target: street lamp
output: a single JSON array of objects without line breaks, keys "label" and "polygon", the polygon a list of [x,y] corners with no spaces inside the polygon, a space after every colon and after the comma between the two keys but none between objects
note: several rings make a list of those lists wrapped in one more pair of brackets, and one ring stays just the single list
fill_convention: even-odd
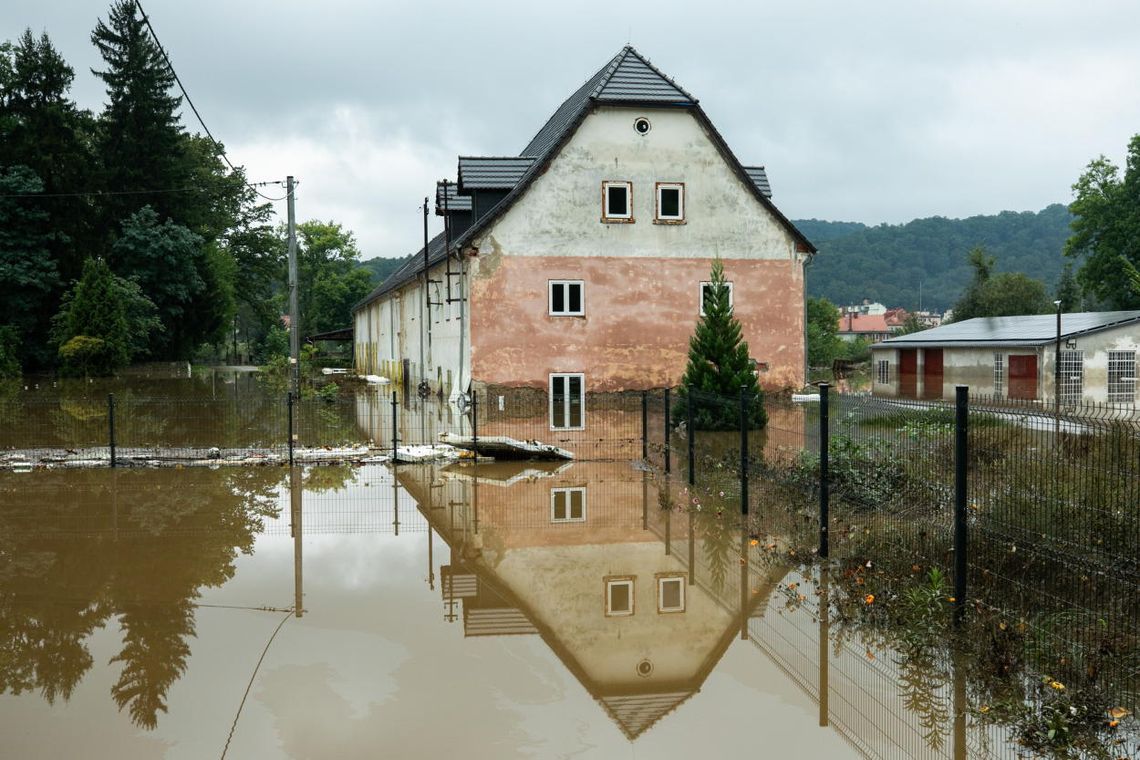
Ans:
[{"label": "street lamp", "polygon": [[1054,385],[1055,405],[1055,425],[1059,425],[1059,421],[1061,373],[1061,312],[1062,300],[1056,300],[1053,302],[1056,307],[1056,335],[1055,358],[1054,377],[1055,381]]}]

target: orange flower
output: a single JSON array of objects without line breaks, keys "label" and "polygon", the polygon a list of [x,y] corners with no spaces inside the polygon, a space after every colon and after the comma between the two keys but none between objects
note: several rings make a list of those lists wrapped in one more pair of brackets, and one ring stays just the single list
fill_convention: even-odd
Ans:
[{"label": "orange flower", "polygon": [[1055,680],[1051,680],[1048,685],[1055,690],[1062,691],[1066,688],[1064,684]]},{"label": "orange flower", "polygon": [[875,596],[872,594],[867,594],[864,598],[865,604],[870,605],[875,601]]},{"label": "orange flower", "polygon": [[758,546],[759,542],[757,539],[751,539],[750,542],[750,546],[754,547]]},{"label": "orange flower", "polygon": [[1119,720],[1115,720],[1115,719],[1108,722],[1108,726],[1112,728],[1116,728],[1119,724]]}]

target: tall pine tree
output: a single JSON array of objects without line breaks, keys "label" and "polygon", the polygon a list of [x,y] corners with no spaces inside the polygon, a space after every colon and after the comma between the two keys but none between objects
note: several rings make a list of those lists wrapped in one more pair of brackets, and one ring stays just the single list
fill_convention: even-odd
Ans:
[{"label": "tall pine tree", "polygon": [[722,262],[718,258],[713,261],[710,280],[703,293],[703,313],[690,340],[689,358],[682,381],[681,398],[675,414],[676,419],[683,420],[690,394],[693,411],[694,428],[704,430],[724,430],[740,428],[740,399],[743,391],[746,402],[746,425],[750,428],[763,428],[767,422],[762,391],[759,387],[739,321],[733,316],[729,286],[725,280]]},{"label": "tall pine tree", "polygon": [[[99,149],[105,188],[112,192],[159,191],[184,188],[189,176],[186,158],[186,138],[178,114],[181,98],[172,94],[175,79],[158,46],[152,38],[134,0],[118,0],[110,8],[107,21],[99,20],[91,37],[106,64],[104,70],[92,72],[106,84],[108,100],[100,119]],[[143,205],[151,205],[163,220],[169,218],[180,224],[184,221],[180,208],[183,200],[178,193],[161,193],[113,196],[107,205],[106,229],[114,229],[127,217]]]}]

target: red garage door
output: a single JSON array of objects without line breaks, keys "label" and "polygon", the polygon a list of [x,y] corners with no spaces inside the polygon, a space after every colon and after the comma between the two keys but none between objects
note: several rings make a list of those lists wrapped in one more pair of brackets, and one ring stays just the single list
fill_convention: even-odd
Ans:
[{"label": "red garage door", "polygon": [[1012,399],[1023,399],[1032,400],[1037,398],[1037,358],[1036,354],[1026,355],[1017,355],[1011,354],[1008,358],[1009,391],[1008,396]]}]

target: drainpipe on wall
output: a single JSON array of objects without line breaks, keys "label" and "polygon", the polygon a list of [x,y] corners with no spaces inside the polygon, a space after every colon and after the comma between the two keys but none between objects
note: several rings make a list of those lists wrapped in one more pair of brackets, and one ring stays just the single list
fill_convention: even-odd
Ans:
[{"label": "drainpipe on wall", "polygon": [[[803,291],[803,343],[804,347],[803,364],[803,371],[804,385],[807,386],[809,382],[808,333],[807,280],[807,271],[813,261],[813,254],[807,253],[804,258],[802,267]],[[795,241],[792,242],[793,256],[795,251]]]}]

